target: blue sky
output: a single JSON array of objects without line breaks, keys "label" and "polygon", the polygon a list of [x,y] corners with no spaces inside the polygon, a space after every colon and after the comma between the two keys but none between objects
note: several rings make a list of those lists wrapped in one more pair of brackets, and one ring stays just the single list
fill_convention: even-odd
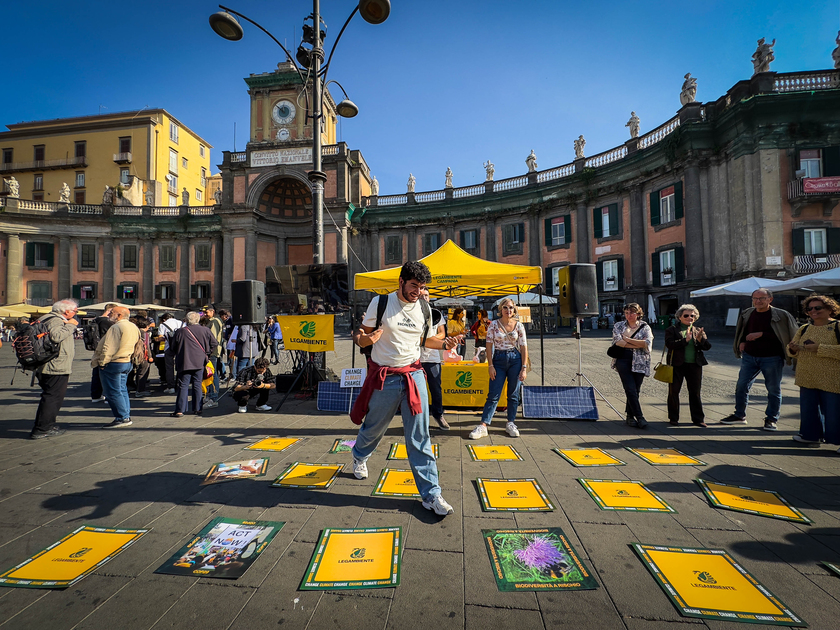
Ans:
[{"label": "blue sky", "polygon": [[[571,162],[574,138],[583,133],[588,157],[622,144],[629,136],[625,125],[633,109],[641,119],[642,135],[672,117],[679,107],[679,93],[686,71],[698,79],[698,100],[713,101],[738,81],[752,76],[751,57],[759,37],[776,38],[774,72],[828,69],[840,23],[840,0],[695,1],[585,2],[552,1],[392,0],[392,14],[383,25],[369,25],[356,16],[343,36],[330,71],[361,109],[358,117],[341,122],[340,139],[361,152],[380,182],[380,195],[405,193],[409,171],[417,178],[417,191],[443,189],[445,169],[451,166],[456,187],[484,181],[483,161],[492,160],[497,180],[526,173],[525,157],[534,148],[541,170]],[[243,150],[248,132],[249,101],[243,76],[273,70],[284,54],[269,38],[245,22],[245,39],[232,43],[218,37],[208,26],[208,16],[219,9],[215,3],[196,0],[118,2],[89,0],[74,3],[34,0],[4,3],[5,94],[0,103],[0,124],[84,115],[154,107],[165,108],[213,145],[213,163],[221,163],[221,150],[233,150],[236,123],[236,149]],[[294,52],[300,39],[300,26],[313,7],[308,0],[229,0],[231,7],[261,23]],[[354,5],[353,0],[322,0],[322,13],[328,26],[328,50]]]}]

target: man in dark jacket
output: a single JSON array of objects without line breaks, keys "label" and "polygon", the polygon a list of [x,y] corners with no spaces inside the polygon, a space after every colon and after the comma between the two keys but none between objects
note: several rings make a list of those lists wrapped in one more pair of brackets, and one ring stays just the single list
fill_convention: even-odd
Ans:
[{"label": "man in dark jacket", "polygon": [[178,374],[176,389],[176,411],[169,415],[173,417],[182,417],[187,409],[187,404],[190,388],[193,394],[193,410],[196,415],[200,415],[202,411],[203,396],[202,389],[202,375],[206,364],[218,345],[217,340],[208,328],[199,324],[201,313],[197,312],[188,312],[186,318],[187,324],[176,331],[172,338],[172,351],[175,357],[175,367]]}]

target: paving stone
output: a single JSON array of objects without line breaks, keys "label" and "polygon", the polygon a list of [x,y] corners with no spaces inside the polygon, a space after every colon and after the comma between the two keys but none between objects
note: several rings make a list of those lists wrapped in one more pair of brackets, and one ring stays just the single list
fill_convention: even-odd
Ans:
[{"label": "paving stone", "polygon": [[391,608],[386,628],[400,629],[424,626],[443,629],[449,628],[459,629],[464,627],[464,589],[463,554],[410,549],[406,549],[403,554],[401,578],[401,584],[395,590],[393,604]]}]

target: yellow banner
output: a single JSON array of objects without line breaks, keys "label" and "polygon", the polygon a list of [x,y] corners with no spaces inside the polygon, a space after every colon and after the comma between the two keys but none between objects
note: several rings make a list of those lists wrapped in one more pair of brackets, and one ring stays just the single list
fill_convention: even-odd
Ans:
[{"label": "yellow banner", "polygon": [[[489,387],[488,364],[477,363],[470,361],[463,361],[458,363],[442,364],[441,369],[441,382],[443,405],[447,407],[481,407],[485,404]],[[507,395],[507,384],[501,393],[500,406],[506,405]]]},{"label": "yellow banner", "polygon": [[282,331],[284,346],[287,350],[303,350],[313,352],[334,351],[334,315],[310,315],[308,316],[279,316],[277,319]]}]

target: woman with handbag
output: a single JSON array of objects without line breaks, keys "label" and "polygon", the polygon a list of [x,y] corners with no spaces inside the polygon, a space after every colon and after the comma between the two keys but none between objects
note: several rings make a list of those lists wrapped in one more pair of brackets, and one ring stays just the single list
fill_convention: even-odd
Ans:
[{"label": "woman with handbag", "polygon": [[650,354],[653,339],[653,335],[649,325],[641,319],[643,312],[639,304],[631,303],[624,307],[625,320],[616,323],[613,329],[613,345],[607,353],[613,358],[611,367],[619,373],[626,396],[626,422],[629,427],[644,429],[648,425],[640,406],[639,395],[643,379],[650,374],[651,359]]},{"label": "woman with handbag", "polygon": [[512,299],[506,298],[499,305],[500,318],[490,322],[486,334],[486,349],[488,361],[489,388],[480,423],[469,435],[470,439],[479,439],[488,435],[488,428],[494,415],[504,386],[507,380],[507,418],[506,431],[510,437],[519,437],[519,431],[515,423],[520,398],[521,386],[527,375],[528,351],[525,329],[518,320],[516,307]]},{"label": "woman with handbag", "polygon": [[695,325],[699,317],[699,311],[693,304],[684,304],[676,311],[677,324],[665,330],[665,346],[668,352],[668,363],[673,369],[672,380],[670,384],[667,402],[668,417],[671,425],[679,425],[680,404],[679,393],[685,380],[689,397],[689,406],[692,423],[701,427],[706,427],[701,399],[702,367],[708,364],[703,352],[712,348],[703,329]]},{"label": "woman with handbag", "polygon": [[470,332],[473,336],[475,340],[475,360],[482,363],[486,362],[486,333],[489,322],[487,316],[487,312],[483,309],[477,310],[477,317],[475,322],[470,329]]}]

